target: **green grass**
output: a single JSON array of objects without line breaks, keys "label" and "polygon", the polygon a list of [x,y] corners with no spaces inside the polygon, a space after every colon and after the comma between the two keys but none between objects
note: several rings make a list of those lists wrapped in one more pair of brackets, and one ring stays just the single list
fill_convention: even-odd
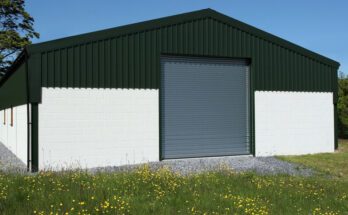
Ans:
[{"label": "green grass", "polygon": [[342,180],[348,180],[348,140],[339,140],[339,146],[338,150],[334,153],[326,153],[310,155],[296,156],[279,156],[280,159],[301,164],[305,166],[310,167],[317,170],[322,173],[330,175]]},{"label": "green grass", "polygon": [[229,169],[223,168],[214,172],[183,176],[175,174],[164,168],[157,171],[152,171],[145,165],[138,169],[130,172],[88,174],[84,171],[52,172],[42,172],[38,174],[26,175],[10,173],[0,173],[0,214],[8,215],[23,214],[278,214],[348,214],[348,140],[339,140],[339,149],[336,153],[299,156],[282,156],[281,159],[302,164],[315,169],[323,173],[312,177],[295,177],[283,175],[271,176],[263,176],[252,173],[235,173]]},{"label": "green grass", "polygon": [[157,171],[150,171],[146,165],[137,170],[126,173],[101,173],[94,175],[81,171],[55,173],[51,172],[44,172],[33,175],[25,175],[0,173],[0,214],[47,214],[51,212],[55,214],[165,214],[283,214],[348,214],[348,181],[322,178],[307,178],[284,176],[261,176],[251,173],[237,174],[230,170],[224,169],[215,172],[198,174],[186,176],[181,176],[164,169]]}]

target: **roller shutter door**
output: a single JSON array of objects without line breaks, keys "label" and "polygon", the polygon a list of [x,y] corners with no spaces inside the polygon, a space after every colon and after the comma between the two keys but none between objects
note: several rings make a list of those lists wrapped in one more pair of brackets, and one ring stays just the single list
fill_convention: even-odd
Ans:
[{"label": "roller shutter door", "polygon": [[249,154],[249,68],[245,60],[240,60],[205,58],[163,57],[161,62],[161,154],[163,159],[193,157],[235,155]]}]

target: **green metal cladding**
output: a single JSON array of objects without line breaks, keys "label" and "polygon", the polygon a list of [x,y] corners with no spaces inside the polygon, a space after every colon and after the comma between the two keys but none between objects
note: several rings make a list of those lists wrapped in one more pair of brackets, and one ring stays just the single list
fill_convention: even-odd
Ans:
[{"label": "green metal cladding", "polygon": [[26,80],[27,80],[25,67],[25,63],[20,65],[16,68],[16,72],[7,79],[0,87],[0,110],[8,108],[10,108],[13,106],[17,106],[28,103],[27,102],[27,84]]},{"label": "green metal cladding", "polygon": [[334,92],[336,103],[337,85],[337,71],[339,64],[334,61],[265,32],[209,9],[158,19],[120,27],[31,45],[26,50],[28,54],[30,101],[39,103],[41,99],[41,87],[109,88],[135,88],[158,89],[160,84],[160,55],[181,55],[250,58],[253,90],[304,91]]}]

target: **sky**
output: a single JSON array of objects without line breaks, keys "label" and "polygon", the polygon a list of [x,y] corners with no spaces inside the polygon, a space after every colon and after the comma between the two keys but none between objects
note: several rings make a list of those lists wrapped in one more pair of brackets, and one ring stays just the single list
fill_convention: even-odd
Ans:
[{"label": "sky", "polygon": [[210,8],[299,45],[303,47],[337,61],[341,64],[339,71],[348,75],[348,0],[289,0],[285,1],[275,0],[28,0],[25,7],[35,20],[34,28],[41,36],[33,41],[35,43],[119,26],[201,9]]}]

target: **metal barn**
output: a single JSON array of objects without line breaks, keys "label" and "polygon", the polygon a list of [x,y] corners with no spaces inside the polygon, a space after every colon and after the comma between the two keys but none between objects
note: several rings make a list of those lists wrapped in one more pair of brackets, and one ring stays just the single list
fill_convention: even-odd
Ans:
[{"label": "metal barn", "polygon": [[0,141],[22,160],[32,170],[67,167],[88,167],[131,164],[168,159],[215,156],[246,155],[262,156],[277,155],[292,155],[325,152],[333,152],[337,144],[337,71],[340,63],[210,9],[197,11],[75,36],[31,45],[21,53],[0,84]]}]

